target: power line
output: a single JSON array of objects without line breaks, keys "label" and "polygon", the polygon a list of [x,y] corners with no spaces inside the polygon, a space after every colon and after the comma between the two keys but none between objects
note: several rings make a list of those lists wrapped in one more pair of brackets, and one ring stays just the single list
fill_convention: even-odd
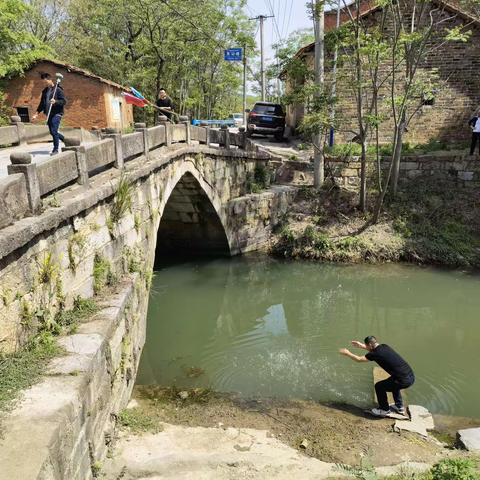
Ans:
[{"label": "power line", "polygon": [[286,35],[288,35],[289,31],[290,23],[293,9],[294,1],[295,0],[289,0],[291,1],[290,6],[290,10],[289,12],[287,26],[286,31]]}]

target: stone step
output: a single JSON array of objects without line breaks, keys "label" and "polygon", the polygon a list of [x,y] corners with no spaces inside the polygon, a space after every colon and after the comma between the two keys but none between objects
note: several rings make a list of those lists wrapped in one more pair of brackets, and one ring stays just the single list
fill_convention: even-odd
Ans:
[{"label": "stone step", "polygon": [[465,429],[457,431],[457,440],[463,447],[469,451],[474,452],[480,452],[480,428],[471,428],[469,429]]}]

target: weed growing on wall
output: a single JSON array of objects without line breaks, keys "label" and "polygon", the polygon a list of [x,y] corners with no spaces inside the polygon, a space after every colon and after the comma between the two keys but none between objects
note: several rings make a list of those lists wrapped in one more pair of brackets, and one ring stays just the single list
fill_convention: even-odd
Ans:
[{"label": "weed growing on wall", "polygon": [[38,264],[38,272],[37,276],[39,283],[44,285],[53,283],[58,272],[58,268],[54,260],[51,252],[45,252],[43,256]]},{"label": "weed growing on wall", "polygon": [[84,299],[79,296],[74,299],[73,309],[67,311],[63,310],[57,313],[56,322],[62,329],[67,329],[68,333],[75,331],[80,321],[94,314],[98,311],[99,307],[93,299]]},{"label": "weed growing on wall", "polygon": [[125,214],[132,209],[132,198],[133,186],[128,180],[126,176],[122,174],[118,187],[113,199],[110,214],[105,221],[110,234],[113,238],[115,235],[115,228]]},{"label": "weed growing on wall", "polygon": [[115,275],[112,269],[110,262],[99,254],[97,253],[94,258],[93,275],[94,282],[93,287],[95,295],[96,294],[100,293],[104,287],[112,285],[115,281]]},{"label": "weed growing on wall", "polygon": [[122,176],[120,180],[116,194],[115,194],[111,211],[111,219],[113,223],[117,224],[121,218],[125,215],[127,211],[131,210],[132,202],[132,191],[133,189],[131,184],[125,176]]},{"label": "weed growing on wall", "polygon": [[144,268],[144,260],[142,250],[138,247],[134,247],[124,246],[122,257],[124,265],[124,271],[127,273],[143,273]]},{"label": "weed growing on wall", "polygon": [[140,232],[141,220],[140,214],[136,213],[134,215],[134,227],[137,234]]},{"label": "weed growing on wall", "polygon": [[69,268],[75,273],[77,267],[81,261],[86,249],[88,242],[86,235],[78,231],[69,238],[67,250],[68,250]]}]

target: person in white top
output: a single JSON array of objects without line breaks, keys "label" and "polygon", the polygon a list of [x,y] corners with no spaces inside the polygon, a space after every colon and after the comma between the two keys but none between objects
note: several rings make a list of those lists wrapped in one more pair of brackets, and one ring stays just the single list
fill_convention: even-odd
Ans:
[{"label": "person in white top", "polygon": [[474,117],[469,121],[469,125],[472,129],[472,137],[470,151],[470,155],[474,155],[475,148],[478,141],[479,149],[479,157],[480,155],[480,110],[478,111],[477,111]]}]

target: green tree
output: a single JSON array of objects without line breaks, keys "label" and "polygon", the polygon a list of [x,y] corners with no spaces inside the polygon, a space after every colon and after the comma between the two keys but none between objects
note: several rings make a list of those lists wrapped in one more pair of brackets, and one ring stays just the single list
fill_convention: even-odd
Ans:
[{"label": "green tree", "polygon": [[1,48],[0,59],[0,78],[23,72],[31,63],[37,59],[49,55],[49,49],[34,35],[26,30],[26,22],[32,10],[20,0],[0,0],[0,44]]},{"label": "green tree", "polygon": [[246,46],[253,50],[254,44],[252,26],[243,12],[244,0],[237,2],[230,0],[205,0],[201,2],[190,0],[133,0],[129,1],[105,0],[71,0],[67,14],[67,19],[61,27],[57,45],[57,52],[73,63],[125,85],[133,85],[152,99],[156,98],[160,88],[165,88],[173,98],[177,111],[197,116],[226,116],[236,107],[241,85],[241,66],[223,61],[223,48],[235,46]]}]

